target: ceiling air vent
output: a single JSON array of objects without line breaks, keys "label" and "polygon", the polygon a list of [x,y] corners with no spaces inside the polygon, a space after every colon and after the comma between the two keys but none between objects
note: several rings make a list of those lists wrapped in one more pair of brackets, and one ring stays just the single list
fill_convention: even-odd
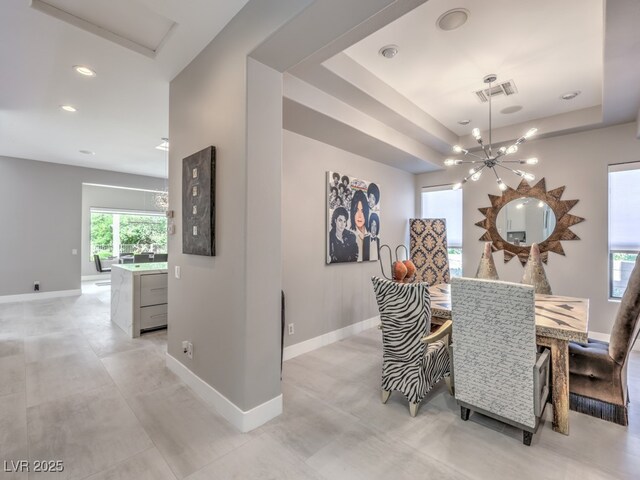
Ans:
[{"label": "ceiling air vent", "polygon": [[502,96],[502,95],[507,96],[515,94],[518,92],[517,88],[515,84],[512,80],[502,82],[495,85],[490,88],[491,89],[487,88],[476,91],[474,93],[482,104],[488,102],[490,95],[491,97]]}]

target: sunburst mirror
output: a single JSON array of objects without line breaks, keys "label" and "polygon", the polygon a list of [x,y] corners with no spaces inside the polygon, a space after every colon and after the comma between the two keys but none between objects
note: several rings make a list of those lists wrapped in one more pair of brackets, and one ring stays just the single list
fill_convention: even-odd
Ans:
[{"label": "sunburst mirror", "polygon": [[561,241],[579,240],[578,236],[570,230],[571,226],[584,221],[584,218],[567,213],[578,203],[578,200],[561,200],[565,185],[547,192],[544,178],[533,186],[529,185],[526,180],[522,180],[516,190],[509,187],[499,196],[488,194],[492,206],[478,209],[486,218],[475,224],[487,230],[479,239],[492,242],[493,251],[504,250],[504,263],[508,262],[514,257],[518,257],[522,265],[526,264],[532,242],[538,243],[543,262],[547,263],[549,251],[565,256]]}]

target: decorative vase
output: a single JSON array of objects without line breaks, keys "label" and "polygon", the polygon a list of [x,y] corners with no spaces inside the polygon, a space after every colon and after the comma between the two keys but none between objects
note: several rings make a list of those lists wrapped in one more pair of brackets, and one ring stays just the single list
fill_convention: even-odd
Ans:
[{"label": "decorative vase", "polygon": [[491,242],[485,242],[483,251],[476,275],[475,277],[481,279],[495,280],[499,280],[499,278],[494,260],[492,255]]},{"label": "decorative vase", "polygon": [[546,294],[551,295],[552,291],[546,275],[540,255],[539,246],[533,242],[525,268],[522,280],[522,283],[534,286],[535,293],[540,294]]}]

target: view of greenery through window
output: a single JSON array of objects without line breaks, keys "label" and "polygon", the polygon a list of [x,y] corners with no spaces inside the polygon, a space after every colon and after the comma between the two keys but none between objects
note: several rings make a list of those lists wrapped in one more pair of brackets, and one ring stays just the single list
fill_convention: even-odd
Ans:
[{"label": "view of greenery through window", "polygon": [[[136,254],[148,252],[161,253],[167,253],[167,220],[164,215],[115,213],[91,212],[91,261],[94,254],[98,254],[103,259],[111,257],[116,257],[123,254]],[[114,240],[114,233],[118,236]]]},{"label": "view of greenery through window", "polygon": [[611,279],[610,290],[610,298],[621,298],[623,295],[626,289],[631,272],[633,269],[638,253],[633,252],[611,251],[611,255],[610,266],[611,270],[610,275]]}]

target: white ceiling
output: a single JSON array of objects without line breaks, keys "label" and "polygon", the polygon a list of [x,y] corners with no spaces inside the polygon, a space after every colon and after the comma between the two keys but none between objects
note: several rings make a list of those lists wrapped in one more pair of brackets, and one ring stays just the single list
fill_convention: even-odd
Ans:
[{"label": "white ceiling", "polygon": [[[90,167],[162,177],[166,176],[165,153],[154,148],[168,133],[168,107],[169,83],[217,34],[248,0],[190,0],[187,9],[183,0],[132,0],[109,2],[113,15],[107,16],[104,9],[105,0],[43,0],[35,3],[50,4],[84,16],[88,22],[78,22],[74,25],[30,7],[30,0],[3,0],[0,4],[0,62],[2,66],[0,87],[0,155]],[[113,31],[100,36],[86,30],[86,24],[100,20]],[[71,69],[77,64],[89,66],[97,72],[96,78],[82,77]],[[131,40],[153,51],[150,55],[142,54],[126,41],[115,42],[131,33]],[[69,103],[77,107],[77,113],[63,112],[58,106]],[[81,154],[79,150],[95,151],[93,156]],[[146,18],[155,23],[144,24]]]},{"label": "white ceiling", "polygon": [[[493,97],[493,128],[500,127],[601,105],[603,84],[603,47],[604,9],[602,0],[539,0],[535,2],[515,2],[511,0],[495,0],[480,2],[476,0],[429,0],[424,4],[347,49],[346,54],[457,135],[467,135],[473,127],[488,129],[489,105],[481,103],[473,92],[487,86],[481,81],[486,74],[496,73],[499,81],[513,80],[518,88],[517,95]],[[457,30],[443,31],[436,26],[437,17],[454,7],[467,9],[470,13],[468,21]],[[385,58],[378,53],[382,46],[396,44],[400,52],[392,59]],[[574,89],[583,92],[572,101],[560,100],[561,95]],[[499,111],[511,106],[522,106],[521,111],[506,114]],[[467,126],[461,126],[457,122],[466,119],[473,121]]]}]

